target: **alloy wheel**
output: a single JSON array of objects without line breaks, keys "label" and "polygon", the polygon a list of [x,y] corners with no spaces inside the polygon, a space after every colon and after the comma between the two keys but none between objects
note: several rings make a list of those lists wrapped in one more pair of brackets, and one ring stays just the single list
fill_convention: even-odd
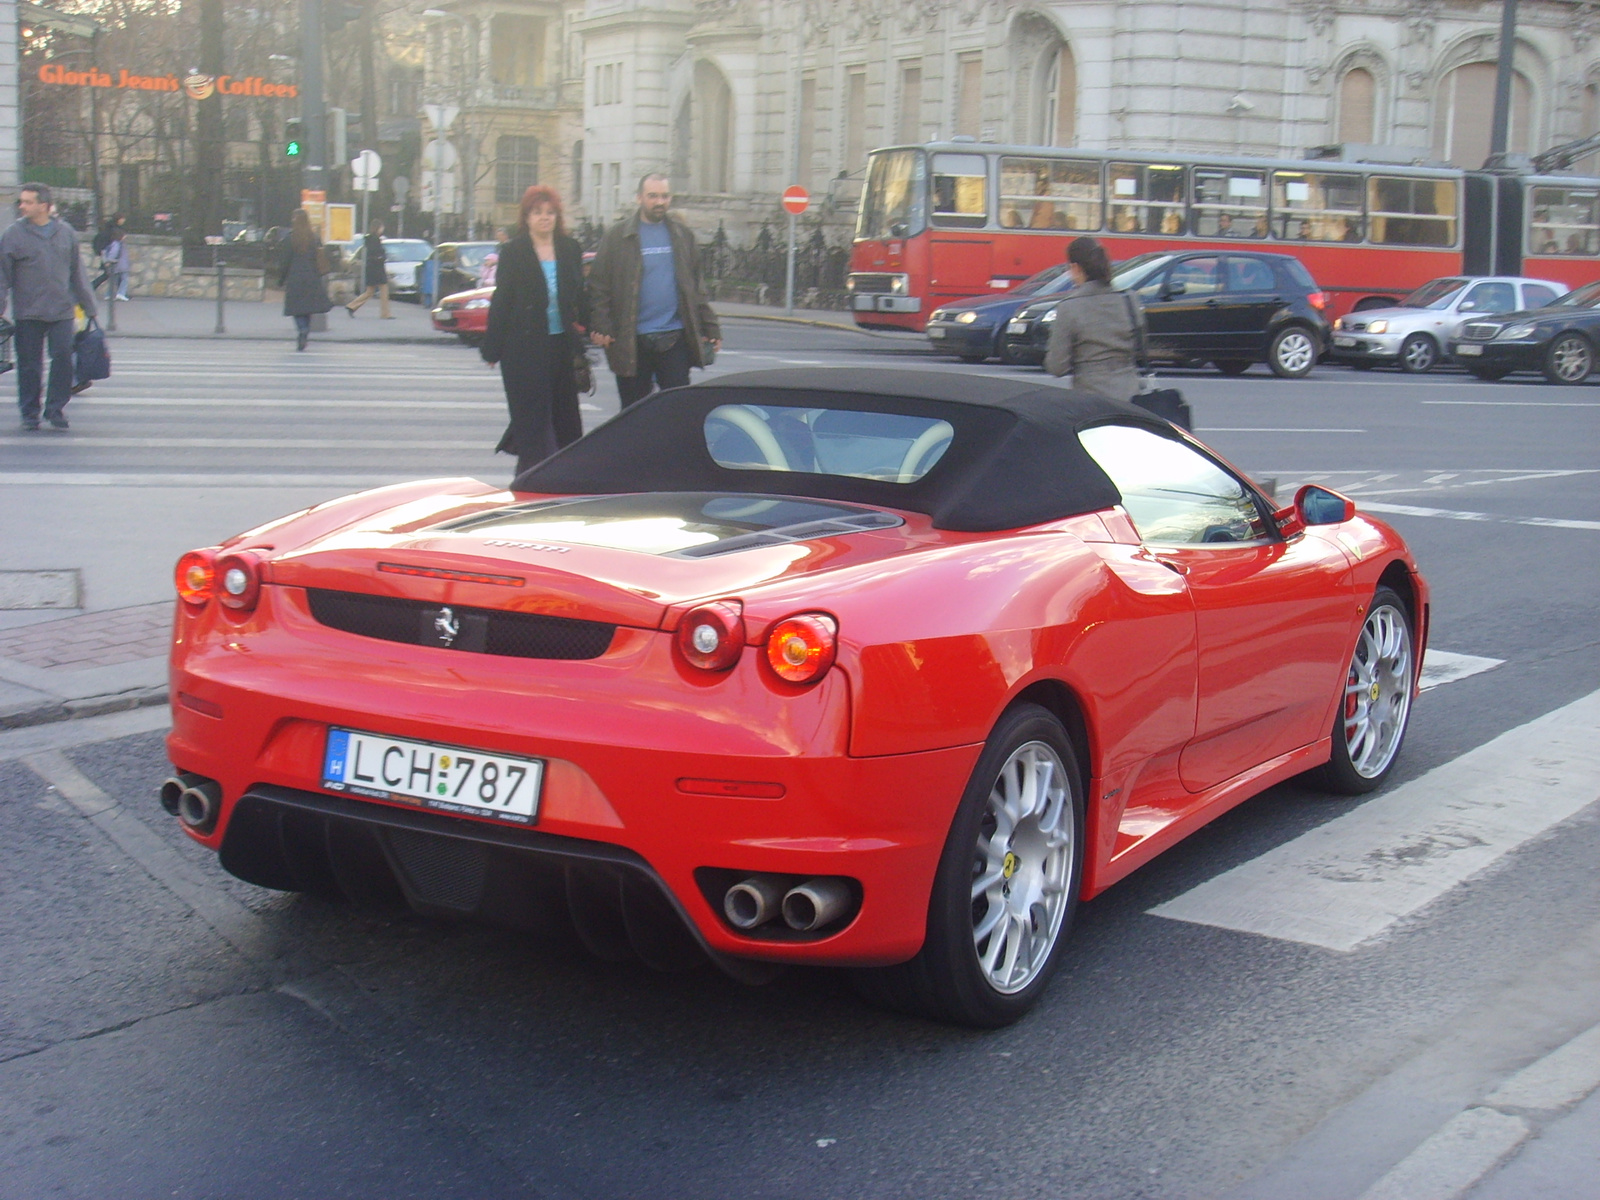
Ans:
[{"label": "alloy wheel", "polygon": [[1075,818],[1066,771],[1054,748],[1041,741],[1029,741],[1011,752],[992,785],[974,849],[972,872],[972,938],[981,974],[996,991],[1008,995],[1025,989],[1046,965],[1063,926],[1074,886]]},{"label": "alloy wheel", "polygon": [[1409,373],[1425,373],[1432,369],[1437,361],[1439,354],[1437,346],[1431,338],[1424,334],[1419,334],[1407,339],[1402,346],[1400,355],[1402,368]]},{"label": "alloy wheel", "polygon": [[1343,718],[1345,743],[1351,767],[1363,778],[1372,779],[1384,773],[1396,755],[1406,727],[1412,688],[1413,671],[1411,633],[1405,614],[1392,604],[1379,604],[1368,613],[1353,657],[1345,688]]},{"label": "alloy wheel", "polygon": [[1593,355],[1589,345],[1581,336],[1569,334],[1558,339],[1549,350],[1550,373],[1554,376],[1553,381],[1565,383],[1578,383],[1586,379],[1592,370]]},{"label": "alloy wheel", "polygon": [[1272,364],[1279,374],[1289,377],[1297,377],[1308,373],[1315,364],[1317,349],[1312,337],[1302,329],[1292,328],[1281,333],[1274,343]]}]

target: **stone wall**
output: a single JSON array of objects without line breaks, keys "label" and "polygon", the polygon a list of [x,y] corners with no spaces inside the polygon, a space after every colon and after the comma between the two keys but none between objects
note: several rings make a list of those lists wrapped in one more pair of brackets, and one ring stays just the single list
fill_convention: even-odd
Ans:
[{"label": "stone wall", "polygon": [[[130,272],[128,294],[132,297],[154,297],[208,299],[216,299],[216,274],[214,269],[182,266],[182,246],[180,238],[151,235],[127,235],[126,240],[129,252]],[[259,303],[264,297],[264,272],[229,267],[225,276],[225,299]],[[86,260],[93,257],[85,246]]]}]

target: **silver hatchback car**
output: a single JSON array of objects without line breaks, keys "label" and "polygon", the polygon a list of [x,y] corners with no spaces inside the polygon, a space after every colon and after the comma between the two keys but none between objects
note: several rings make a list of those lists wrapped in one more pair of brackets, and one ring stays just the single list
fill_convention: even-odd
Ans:
[{"label": "silver hatchback car", "polygon": [[1379,363],[1396,365],[1412,374],[1429,371],[1442,359],[1459,326],[1468,318],[1489,314],[1542,308],[1570,290],[1564,285],[1550,280],[1500,276],[1480,277],[1456,276],[1434,279],[1407,296],[1398,306],[1357,311],[1335,321],[1327,359],[1362,369]]}]

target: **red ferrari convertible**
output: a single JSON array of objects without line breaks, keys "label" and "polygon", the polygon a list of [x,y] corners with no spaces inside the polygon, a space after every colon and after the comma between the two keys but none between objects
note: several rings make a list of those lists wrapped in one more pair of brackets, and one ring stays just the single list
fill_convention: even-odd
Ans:
[{"label": "red ferrari convertible", "polygon": [[1337,494],[1309,485],[1284,509],[1192,437],[1134,407],[1036,382],[921,372],[807,369],[726,376],[646,399],[501,490],[468,478],[407,483],[327,502],[180,560],[165,806],[238,877],[269,888],[403,900],[420,912],[522,923],[566,922],[595,954],[671,969],[709,960],[750,981],[785,963],[849,966],[877,1000],[947,1020],[996,1027],[1034,1004],[1058,962],[1075,907],[1232,806],[1302,771],[1345,793],[1378,787],[1399,754],[1426,640],[1429,593],[1400,537]]}]

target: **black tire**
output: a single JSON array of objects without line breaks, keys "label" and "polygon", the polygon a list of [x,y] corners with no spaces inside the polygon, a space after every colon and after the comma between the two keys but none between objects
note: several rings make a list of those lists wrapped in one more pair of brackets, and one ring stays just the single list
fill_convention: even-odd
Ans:
[{"label": "black tire", "polygon": [[479,346],[483,340],[482,335],[475,333],[458,333],[457,335],[462,344],[470,348],[475,348]]},{"label": "black tire", "polygon": [[1497,366],[1467,366],[1469,373],[1481,380],[1489,382],[1497,382],[1505,378],[1510,372],[1510,368]]},{"label": "black tire", "polygon": [[[1314,782],[1327,790],[1346,795],[1366,794],[1380,787],[1398,759],[1409,722],[1411,694],[1417,670],[1413,622],[1407,602],[1391,588],[1380,585],[1366,611],[1332,724],[1332,754],[1328,762],[1310,774]],[[1382,638],[1368,640],[1374,625],[1384,622],[1402,635],[1405,652],[1405,666],[1400,672],[1379,671],[1373,686],[1380,687],[1387,680],[1390,688],[1370,698],[1374,709],[1382,707],[1373,723],[1392,732],[1385,734],[1380,761],[1368,761],[1364,750],[1360,764],[1352,757],[1350,724],[1359,714],[1351,712],[1352,703],[1362,694],[1354,691],[1365,668],[1369,668],[1372,656],[1368,651],[1375,646],[1381,649]],[[1384,715],[1393,719],[1385,724]]]},{"label": "black tire", "polygon": [[1212,364],[1220,373],[1229,376],[1238,376],[1247,372],[1253,364],[1250,360],[1214,360]]},{"label": "black tire", "polygon": [[1362,371],[1370,371],[1376,364],[1370,360],[1350,360],[1345,364],[1355,370]]},{"label": "black tire", "polygon": [[1594,369],[1594,346],[1581,334],[1569,331],[1554,338],[1544,352],[1541,361],[1541,369],[1547,382],[1554,384],[1578,384],[1583,382]]},{"label": "black tire", "polygon": [[1005,365],[1015,366],[1028,365],[1027,359],[1022,356],[1017,349],[1008,343],[1002,343],[998,356],[1001,363]]},{"label": "black tire", "polygon": [[[1082,876],[1084,803],[1076,756],[1062,723],[1046,709],[1024,702],[1005,712],[990,736],[967,785],[946,840],[930,899],[926,937],[922,950],[909,963],[855,972],[858,990],[871,1002],[930,1019],[981,1028],[999,1028],[1017,1021],[1035,1005],[1048,986],[1070,932]],[[1013,990],[1000,990],[987,976],[980,961],[974,924],[989,912],[987,898],[973,898],[974,875],[988,868],[978,848],[986,842],[990,859],[997,848],[987,835],[994,830],[989,806],[1003,769],[1019,754],[1039,754],[1041,746],[1056,757],[1065,794],[1053,823],[1058,827],[1070,805],[1071,842],[1063,887],[1051,893],[1062,896],[1053,939],[1024,984]],[[1025,865],[1024,856],[1006,850],[1004,884],[994,877],[1011,904],[1011,874]],[[1036,930],[1042,899],[1028,906],[1028,919]],[[982,939],[987,948],[997,932]]]},{"label": "black tire", "polygon": [[1282,378],[1298,379],[1307,376],[1315,365],[1319,354],[1316,335],[1304,325],[1292,324],[1283,327],[1273,337],[1268,350],[1268,364],[1274,373]]},{"label": "black tire", "polygon": [[1441,355],[1439,345],[1430,335],[1423,333],[1415,333],[1404,339],[1399,351],[1399,365],[1405,373],[1427,373],[1439,362]]},{"label": "black tire", "polygon": [[958,356],[963,363],[972,364],[980,364],[986,362],[989,355],[963,354]]}]

